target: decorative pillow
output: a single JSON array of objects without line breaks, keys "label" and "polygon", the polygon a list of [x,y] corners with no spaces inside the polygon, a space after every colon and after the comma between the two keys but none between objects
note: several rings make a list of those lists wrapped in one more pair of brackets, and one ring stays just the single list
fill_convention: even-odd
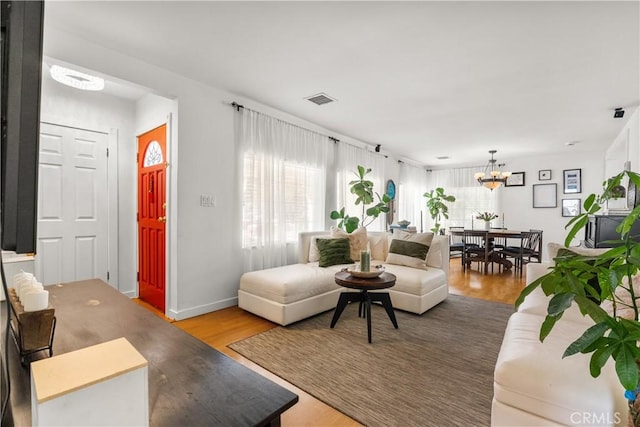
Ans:
[{"label": "decorative pillow", "polygon": [[389,235],[385,234],[383,235],[368,235],[368,239],[371,252],[371,259],[376,260],[386,260],[386,251],[388,247],[388,239]]},{"label": "decorative pillow", "polygon": [[317,239],[327,239],[331,237],[330,235],[322,235],[320,236],[315,236],[311,237],[310,242],[309,252],[308,259],[309,262],[315,262],[319,261],[320,256],[317,245]]},{"label": "decorative pillow", "polygon": [[386,263],[406,266],[423,269],[427,270],[426,260],[433,237],[433,233],[409,233],[396,230],[392,236],[388,254],[386,259]]},{"label": "decorative pillow", "polygon": [[[631,294],[621,286],[627,286],[628,282],[626,277],[622,279],[622,284],[616,287],[615,294],[617,303],[616,308],[616,316],[634,321],[635,315],[632,305]],[[635,295],[640,295],[640,274],[637,274],[632,277],[632,284]],[[611,300],[607,299],[602,302],[601,306],[609,315],[613,316],[613,304]]]},{"label": "decorative pillow", "polygon": [[348,238],[337,238],[333,239],[317,239],[317,246],[320,254],[319,261],[319,267],[326,267],[334,265],[346,264],[350,264],[354,262],[350,256],[350,246]]},{"label": "decorative pillow", "polygon": [[[575,247],[568,248],[564,247],[560,247],[557,251],[556,257],[561,257],[588,256],[597,256],[599,253],[594,253],[594,249],[584,248],[573,248]],[[597,276],[588,280],[587,283],[600,294],[601,290],[598,277]],[[587,295],[587,297],[599,305],[602,302],[600,297],[597,298],[591,295]],[[595,261],[587,261],[585,262],[591,266],[595,265]],[[608,262],[602,265],[605,267],[608,268],[610,263]],[[596,250],[600,253],[602,253],[601,249]],[[577,249],[582,249],[581,254]]]},{"label": "decorative pillow", "polygon": [[558,243],[551,242],[547,244],[547,248],[550,260],[552,260],[558,256],[558,251],[561,249],[569,250],[576,254],[586,256],[597,256],[609,250],[608,248],[594,248],[572,247],[568,248]]},{"label": "decorative pillow", "polygon": [[348,233],[340,229],[335,227],[331,227],[331,238],[348,238],[350,245],[350,250],[351,258],[355,261],[360,261],[360,250],[366,250],[367,246],[367,231],[365,227],[361,227],[351,233]]}]

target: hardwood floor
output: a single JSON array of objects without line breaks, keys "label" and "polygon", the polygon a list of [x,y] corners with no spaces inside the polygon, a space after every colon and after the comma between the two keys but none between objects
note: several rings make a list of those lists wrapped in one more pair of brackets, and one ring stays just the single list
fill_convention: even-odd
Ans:
[{"label": "hardwood floor", "polygon": [[[361,425],[350,418],[255,364],[227,347],[231,343],[276,327],[274,323],[253,315],[236,307],[225,309],[181,321],[175,321],[174,324],[185,331],[277,383],[299,395],[300,401],[282,415],[282,426],[356,426]],[[450,293],[512,304],[524,287],[525,281],[512,271],[485,275],[476,269],[463,272],[459,258],[453,258],[450,264]],[[139,300],[134,300],[165,319],[172,322],[152,307]]]}]

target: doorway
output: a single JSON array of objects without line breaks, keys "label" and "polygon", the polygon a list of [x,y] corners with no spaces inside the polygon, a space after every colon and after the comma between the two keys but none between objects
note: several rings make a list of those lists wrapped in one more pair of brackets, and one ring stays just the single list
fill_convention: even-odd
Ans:
[{"label": "doorway", "polygon": [[34,262],[35,276],[45,285],[96,278],[108,281],[108,220],[107,141],[107,134],[93,131],[43,122],[40,128],[37,255]]},{"label": "doorway", "polygon": [[138,212],[137,216],[138,224],[138,275],[139,297],[144,301],[159,309],[164,313],[166,297],[165,293],[166,283],[166,172],[167,165],[166,154],[166,136],[167,126],[165,124],[138,136],[138,180]]}]

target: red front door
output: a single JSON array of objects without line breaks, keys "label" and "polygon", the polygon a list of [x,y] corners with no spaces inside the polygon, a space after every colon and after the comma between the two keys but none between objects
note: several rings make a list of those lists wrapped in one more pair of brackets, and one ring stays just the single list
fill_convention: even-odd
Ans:
[{"label": "red front door", "polygon": [[150,304],[164,312],[165,306],[166,256],[165,250],[166,208],[166,124],[138,136],[138,209],[139,297]]}]

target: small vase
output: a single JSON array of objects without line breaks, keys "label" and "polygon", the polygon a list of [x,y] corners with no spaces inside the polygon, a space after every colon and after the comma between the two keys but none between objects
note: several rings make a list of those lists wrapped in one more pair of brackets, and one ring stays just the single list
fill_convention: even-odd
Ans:
[{"label": "small vase", "polygon": [[490,230],[491,226],[491,225],[490,221],[485,221],[484,225],[484,229],[488,231]]}]

